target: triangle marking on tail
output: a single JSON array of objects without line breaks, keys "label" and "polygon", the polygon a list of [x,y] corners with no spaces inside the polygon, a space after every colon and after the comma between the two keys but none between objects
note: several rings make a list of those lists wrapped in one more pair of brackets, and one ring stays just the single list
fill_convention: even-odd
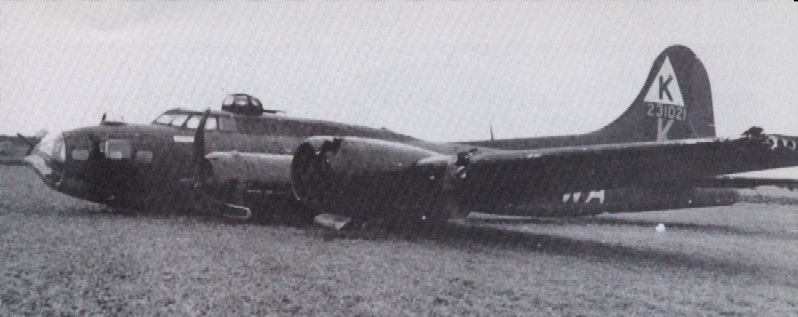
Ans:
[{"label": "triangle marking on tail", "polygon": [[668,140],[668,133],[674,122],[686,120],[686,113],[685,104],[674,69],[668,56],[666,56],[643,101],[647,109],[647,116],[657,118],[657,129],[656,142],[663,142]]},{"label": "triangle marking on tail", "polygon": [[685,103],[684,103],[681,91],[679,87],[678,81],[672,65],[670,59],[666,57],[658,72],[655,80],[650,87],[644,99],[645,102],[673,105],[684,107]]}]

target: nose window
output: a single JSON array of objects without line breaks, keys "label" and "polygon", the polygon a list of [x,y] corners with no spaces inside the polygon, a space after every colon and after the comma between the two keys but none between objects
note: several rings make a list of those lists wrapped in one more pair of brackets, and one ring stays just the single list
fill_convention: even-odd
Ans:
[{"label": "nose window", "polygon": [[132,154],[132,146],[129,140],[113,139],[108,139],[105,143],[105,154],[107,158],[112,159],[118,160],[123,159],[127,159],[131,158]]},{"label": "nose window", "polygon": [[61,133],[50,133],[45,136],[35,148],[37,151],[47,155],[52,156],[56,154],[56,152],[63,150],[64,144],[63,138]]}]

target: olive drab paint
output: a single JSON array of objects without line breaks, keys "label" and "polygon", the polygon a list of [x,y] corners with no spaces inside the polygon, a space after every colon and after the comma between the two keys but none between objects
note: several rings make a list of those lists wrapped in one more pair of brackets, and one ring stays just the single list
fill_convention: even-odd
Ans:
[{"label": "olive drab paint", "polygon": [[[264,108],[257,98],[244,94],[231,94],[223,103],[221,111],[168,110],[151,124],[129,124],[105,121],[99,125],[58,133],[37,145],[25,160],[47,185],[71,196],[123,208],[140,208],[232,206],[263,210],[274,206],[273,196],[314,207],[315,212],[333,211],[356,217],[414,215],[437,219],[463,211],[548,216],[577,216],[604,212],[637,211],[730,204],[735,201],[734,191],[703,189],[716,183],[712,177],[735,172],[798,165],[798,138],[751,133],[736,139],[715,139],[714,115],[709,79],[702,63],[688,47],[673,45],[657,56],[638,95],[615,120],[600,129],[584,134],[531,138],[493,139],[451,143],[428,142],[388,130],[318,120],[295,118]],[[616,105],[603,105],[606,111],[620,111]]]}]

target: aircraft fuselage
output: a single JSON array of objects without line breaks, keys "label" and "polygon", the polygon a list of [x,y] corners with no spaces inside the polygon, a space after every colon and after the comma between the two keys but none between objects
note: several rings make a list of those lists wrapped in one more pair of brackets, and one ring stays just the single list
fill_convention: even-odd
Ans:
[{"label": "aircraft fuselage", "polygon": [[[186,180],[195,175],[197,169],[191,156],[195,130],[185,126],[120,124],[92,126],[68,131],[61,133],[62,144],[39,144],[27,161],[50,187],[72,196],[121,208],[183,208],[192,205],[197,199]],[[324,121],[299,119],[276,115],[249,117],[214,111],[217,116],[228,116],[235,126],[224,129],[207,130],[205,140],[208,152],[223,152],[258,153],[286,158],[281,162],[289,162],[298,146],[310,136],[327,135],[356,136],[405,144],[446,155],[451,155],[472,150],[487,152],[504,150],[483,145],[494,145],[505,148],[520,144],[511,140],[481,141],[462,143],[439,143],[427,142],[386,130],[347,125]],[[648,210],[733,203],[737,199],[733,192],[690,188],[643,188],[603,189],[597,188],[575,192],[552,193],[542,188],[540,196],[523,205],[509,204],[484,210],[485,206],[467,206],[466,208],[497,213],[548,216],[575,216],[620,211]],[[248,185],[275,196],[291,197],[290,165],[278,162],[273,167],[271,181]],[[594,143],[598,137],[588,134],[563,137],[546,137],[521,140],[523,146],[555,147]],[[166,113],[199,116],[200,112],[171,110]],[[59,158],[56,151],[63,151],[63,157]]]},{"label": "aircraft fuselage", "polygon": [[[79,198],[123,208],[151,208],[163,205],[176,206],[186,206],[185,201],[193,199],[191,188],[182,181],[195,175],[195,166],[191,154],[195,130],[184,125],[172,126],[168,124],[116,124],[85,127],[51,135],[36,147],[27,160],[47,185],[58,191]],[[209,152],[223,152],[260,153],[277,156],[291,156],[301,142],[313,135],[352,135],[410,144],[442,153],[452,154],[474,148],[468,145],[432,143],[419,140],[383,129],[377,129],[316,120],[297,119],[280,115],[244,116],[222,112],[214,112],[216,116],[229,118],[226,128],[221,127],[221,119],[219,129],[206,130],[205,142]],[[284,177],[277,177],[274,181],[259,185],[278,194],[290,195],[290,180]],[[177,115],[200,116],[202,112],[179,110],[170,110],[164,114]]]}]

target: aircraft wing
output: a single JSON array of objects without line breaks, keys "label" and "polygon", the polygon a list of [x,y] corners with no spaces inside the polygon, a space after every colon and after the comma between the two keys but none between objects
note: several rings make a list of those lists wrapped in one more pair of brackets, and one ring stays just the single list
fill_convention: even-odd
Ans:
[{"label": "aircraft wing", "polygon": [[798,137],[758,134],[726,139],[720,138],[596,145],[573,147],[472,154],[462,162],[461,179],[462,196],[474,202],[513,201],[525,196],[574,191],[608,189],[632,186],[700,186],[713,180],[717,184],[731,184],[749,185],[753,180],[730,179],[716,178],[720,175],[798,165]]}]

